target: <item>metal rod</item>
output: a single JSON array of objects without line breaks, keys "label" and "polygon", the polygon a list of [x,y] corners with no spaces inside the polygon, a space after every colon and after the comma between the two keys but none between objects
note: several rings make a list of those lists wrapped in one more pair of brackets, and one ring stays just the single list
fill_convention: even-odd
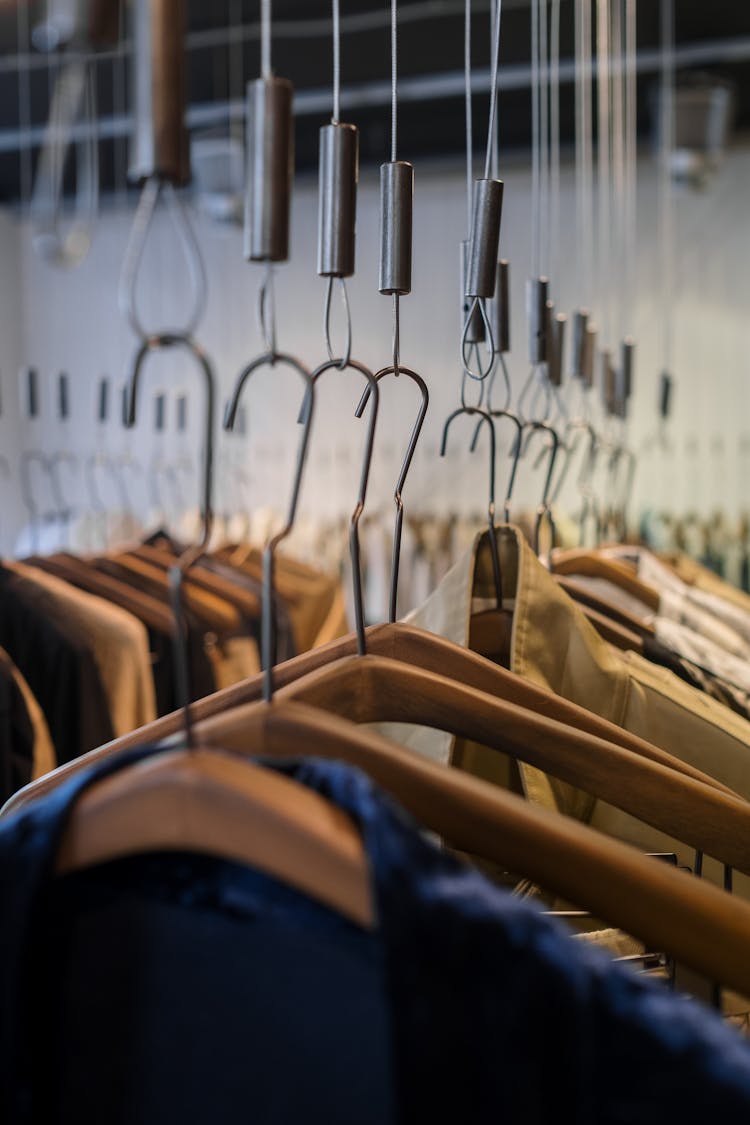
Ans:
[{"label": "metal rod", "polygon": [[474,182],[473,215],[465,294],[470,297],[492,298],[495,292],[496,272],[502,210],[503,191],[504,185],[501,180],[479,179]]},{"label": "metal rod", "polygon": [[355,267],[356,202],[358,174],[358,151],[359,131],[353,124],[337,123],[323,126],[320,130],[319,161],[319,206],[317,271],[320,276],[343,278],[353,275]]},{"label": "metal rod", "polygon": [[412,221],[414,176],[412,164],[401,161],[392,161],[381,165],[380,173],[381,229],[381,243],[379,281],[379,293],[405,295],[411,292],[412,258]]},{"label": "metal rod", "polygon": [[134,0],[133,9],[134,33],[134,48],[132,53],[134,112],[130,178],[137,182],[152,177],[168,180],[175,185],[187,183],[190,174],[188,138],[185,117],[186,104],[184,39],[186,22],[185,0]]},{"label": "metal rod", "polygon": [[529,362],[533,365],[545,362],[547,355],[546,327],[547,313],[548,279],[544,277],[528,279],[526,287],[526,309],[528,329]]},{"label": "metal rod", "polygon": [[510,352],[510,294],[509,261],[502,259],[497,263],[496,274],[495,294],[492,304],[492,315],[493,335],[496,352],[502,354]]}]

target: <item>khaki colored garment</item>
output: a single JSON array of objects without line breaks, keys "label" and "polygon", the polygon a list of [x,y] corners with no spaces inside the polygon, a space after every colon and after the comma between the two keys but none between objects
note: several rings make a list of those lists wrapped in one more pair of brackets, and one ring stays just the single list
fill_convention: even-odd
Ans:
[{"label": "khaki colored garment", "polygon": [[[709,774],[750,800],[750,723],[683,682],[668,670],[654,666],[635,653],[614,650],[601,638],[580,609],[541,564],[517,528],[508,525],[498,529],[504,607],[513,609],[510,669],[610,721]],[[473,773],[513,788],[520,783],[527,797],[535,803],[579,819],[646,852],[676,852],[680,863],[693,867],[693,850],[620,811],[526,764],[503,761],[503,756],[479,746],[458,743],[448,734],[391,724],[380,729],[388,736],[442,763],[451,761]],[[471,611],[492,606],[494,588],[488,537],[485,532],[447,576],[422,608],[407,618],[408,623],[467,646]],[[722,885],[723,868],[708,858],[704,860],[704,876]],[[750,899],[750,878],[735,872],[735,892]]]},{"label": "khaki colored garment", "polygon": [[240,636],[218,640],[206,644],[206,652],[210,662],[214,677],[216,690],[222,690],[255,675],[261,671],[261,662],[257,644],[253,638]]},{"label": "khaki colored garment", "polygon": [[154,681],[151,667],[148,634],[145,626],[130,613],[97,596],[86,593],[39,569],[15,562],[6,564],[11,570],[43,588],[89,631],[94,656],[106,697],[113,730],[116,738],[154,720],[157,714]]},{"label": "khaki colored garment", "polygon": [[23,676],[13,664],[12,673],[15,681],[23,697],[34,733],[32,781],[54,770],[57,765],[57,759],[53,743],[46,720],[41,708]]},{"label": "khaki colored garment", "polygon": [[666,553],[659,556],[677,575],[686,584],[718,597],[732,604],[750,618],[750,594],[727,582],[708,568],[683,553]]}]

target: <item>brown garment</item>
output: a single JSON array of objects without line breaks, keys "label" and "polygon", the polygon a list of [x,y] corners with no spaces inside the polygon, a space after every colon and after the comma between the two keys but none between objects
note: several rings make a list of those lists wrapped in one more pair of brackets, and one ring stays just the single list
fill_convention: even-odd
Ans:
[{"label": "brown garment", "polygon": [[[573,600],[557,584],[514,526],[497,528],[505,608],[513,610],[510,656],[510,669],[639,736],[710,775],[750,800],[750,723],[723,706],[637,654],[615,651],[602,639]],[[633,817],[526,764],[512,762],[483,747],[459,742],[438,732],[390,724],[382,728],[387,735],[440,762],[453,761],[473,773],[511,787],[521,786],[529,800],[583,821],[646,852],[676,852],[682,865],[693,866],[693,851]],[[488,537],[485,532],[447,576],[422,608],[407,618],[408,622],[467,646],[471,611],[494,605],[494,586]],[[707,857],[703,874],[722,886],[724,869]],[[750,899],[750,879],[735,872],[735,892]]]}]

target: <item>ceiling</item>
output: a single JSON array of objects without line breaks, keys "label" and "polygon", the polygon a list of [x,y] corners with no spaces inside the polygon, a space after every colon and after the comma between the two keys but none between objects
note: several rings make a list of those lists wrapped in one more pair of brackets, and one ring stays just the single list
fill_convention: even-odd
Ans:
[{"label": "ceiling", "polygon": [[[47,5],[38,2],[25,5],[0,0],[0,200],[11,201],[26,193],[32,169],[29,160],[29,130],[44,123],[58,61],[28,50],[28,31],[38,23]],[[206,107],[241,98],[244,82],[259,72],[259,44],[255,29],[240,35],[241,26],[257,24],[259,0],[188,0],[188,102],[191,107]],[[750,43],[746,0],[674,0],[677,46],[708,45],[699,67],[734,83],[737,91],[737,127],[750,128]],[[297,91],[325,91],[331,84],[330,0],[274,0],[273,70],[291,79]],[[422,76],[459,74],[463,65],[463,0],[400,0],[399,71],[401,80]],[[341,76],[345,119],[348,90],[364,83],[387,82],[390,71],[388,0],[341,0],[343,28]],[[402,101],[399,112],[399,155],[406,159],[459,154],[464,146],[464,106],[459,92],[426,101]],[[127,48],[98,58],[95,64],[99,118],[122,118],[128,107]],[[528,63],[530,55],[530,20],[528,0],[503,0],[501,69]],[[503,91],[500,104],[501,145],[506,149],[527,146],[530,138],[530,95],[527,86]],[[359,107],[349,115],[361,128],[361,159],[379,162],[387,157],[391,113],[386,103]],[[99,141],[102,186],[123,186],[127,161],[127,137]],[[327,118],[325,108],[297,120],[297,166],[313,167],[317,159],[317,126]],[[487,0],[473,0],[472,56],[475,67],[486,68],[489,63],[489,5]],[[638,52],[659,46],[659,3],[642,0],[638,6]],[[657,81],[653,68],[639,76],[639,129],[643,135],[649,130],[649,93]],[[573,0],[561,0],[561,59],[573,57]],[[564,142],[573,140],[573,89],[568,83],[561,89],[561,137]],[[474,125],[477,143],[486,131],[487,96],[475,96]],[[728,39],[744,45],[734,60],[718,60]]]}]

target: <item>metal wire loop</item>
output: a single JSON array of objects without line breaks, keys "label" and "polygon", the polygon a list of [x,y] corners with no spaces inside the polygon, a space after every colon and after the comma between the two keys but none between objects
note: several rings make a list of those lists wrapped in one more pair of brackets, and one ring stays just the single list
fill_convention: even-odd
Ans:
[{"label": "metal wire loop", "polygon": [[[40,257],[47,263],[60,268],[76,268],[86,257],[90,248],[98,214],[99,190],[96,96],[90,65],[82,58],[67,63],[61,70],[56,81],[40,154],[30,206],[32,245]],[[82,139],[75,142],[76,164],[76,189],[73,221],[66,233],[62,231],[63,190],[66,161],[73,144],[77,124],[81,127]]]},{"label": "metal wire loop", "polygon": [[[118,297],[120,308],[137,337],[145,344],[150,340],[168,338],[185,341],[191,338],[205,310],[207,295],[207,284],[203,258],[185,207],[170,181],[152,178],[146,181],[137,208],[127,247],[119,282]],[[139,271],[161,193],[165,193],[166,203],[185,255],[192,292],[192,302],[182,326],[159,333],[150,332],[143,323],[137,308],[137,287]]]},{"label": "metal wire loop", "polygon": [[[345,278],[336,278],[328,275],[327,280],[324,307],[324,340],[329,361],[342,370],[352,365],[351,357],[352,339],[352,322],[346,282]],[[333,284],[337,279],[340,283],[340,291],[344,312],[346,329],[345,348],[340,358],[336,358],[336,353],[332,345],[331,332],[332,300]]]},{"label": "metal wire loop", "polygon": [[277,350],[277,327],[274,276],[272,263],[268,263],[265,276],[259,290],[257,311],[259,328],[264,345],[268,353],[275,357]]},{"label": "metal wire loop", "polygon": [[[484,380],[491,372],[495,362],[494,336],[490,319],[486,306],[486,300],[474,296],[471,300],[465,319],[461,339],[461,358],[463,369],[468,377],[478,381]],[[480,350],[478,346],[467,339],[473,315],[478,307],[485,327],[485,337],[488,360],[487,367],[483,366],[480,360]],[[471,367],[471,354],[473,349],[475,354],[477,363],[477,369]]]}]

